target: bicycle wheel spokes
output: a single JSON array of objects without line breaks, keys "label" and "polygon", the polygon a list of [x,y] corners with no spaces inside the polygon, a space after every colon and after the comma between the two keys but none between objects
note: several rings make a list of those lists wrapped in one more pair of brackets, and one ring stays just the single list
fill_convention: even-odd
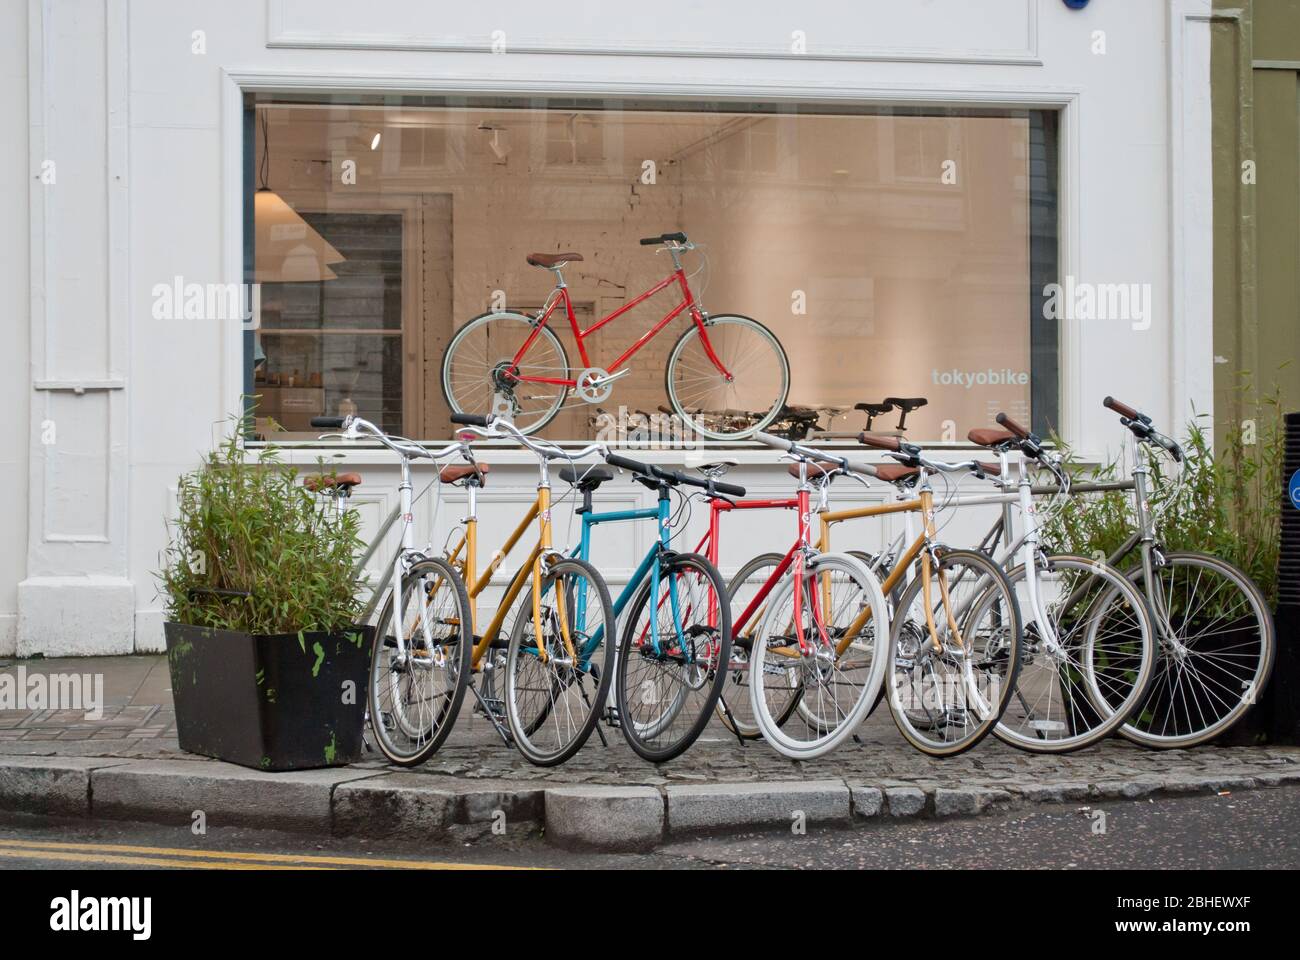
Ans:
[{"label": "bicycle wheel spokes", "polygon": [[[750,662],[751,705],[762,734],[784,755],[806,759],[826,753],[848,737],[873,706],[884,675],[886,658],[878,638],[889,622],[880,586],[861,563],[846,555],[824,554],[811,559],[803,577],[801,610],[793,609],[793,573],[773,591],[770,608],[754,644]],[[779,711],[789,700],[791,688],[797,689],[798,711],[782,725],[778,722]],[[797,615],[804,634],[804,647],[798,643],[794,619]]]},{"label": "bicycle wheel spokes", "polygon": [[[1247,711],[1267,681],[1273,658],[1273,624],[1264,599],[1245,575],[1214,557],[1179,553],[1166,558],[1165,565],[1156,569],[1156,582],[1150,596],[1160,639],[1160,649],[1151,686],[1140,708],[1121,733],[1145,746],[1184,747],[1202,743],[1225,731]],[[1139,570],[1131,578],[1141,585]]]},{"label": "bicycle wheel spokes", "polygon": [[998,567],[980,552],[944,550],[930,567],[929,617],[925,607],[925,591],[920,570],[900,599],[893,626],[894,653],[889,684],[890,707],[901,733],[917,748],[933,756],[949,756],[973,747],[993,728],[1011,693],[1020,665],[1020,617],[1013,589]]},{"label": "bicycle wheel spokes", "polygon": [[[1047,630],[1036,612],[1030,612],[1025,632],[1025,656],[1017,685],[997,730],[999,737],[1014,745],[1038,752],[1062,752],[1087,746],[1112,733],[1133,713],[1150,683],[1154,661],[1155,642],[1149,608],[1136,587],[1109,566],[1078,557],[1048,557],[1046,567],[1036,573]],[[1018,567],[1009,577],[1017,584],[1024,580],[1024,570]]]},{"label": "bicycle wheel spokes", "polygon": [[759,323],[744,317],[720,316],[711,318],[706,333],[714,354],[732,378],[725,377],[710,357],[697,327],[692,327],[678,341],[670,355],[666,375],[666,389],[675,411],[694,429],[707,437],[723,439],[747,435],[770,424],[784,404],[789,385],[789,367],[784,352],[776,338]]},{"label": "bicycle wheel spokes", "polygon": [[[625,625],[619,653],[617,690],[620,724],[630,745],[641,756],[656,763],[669,760],[686,750],[706,727],[726,677],[723,669],[730,659],[730,616],[720,575],[703,557],[682,553],[667,563],[657,584],[647,580],[634,601]],[[709,623],[714,610],[718,614],[716,626]]]},{"label": "bicycle wheel spokes", "polygon": [[449,733],[464,697],[469,672],[470,640],[468,632],[468,602],[462,583],[448,565],[433,559],[415,565],[403,584],[403,624],[400,632],[405,641],[405,653],[399,648],[391,598],[381,615],[372,656],[369,697],[372,729],[381,751],[394,762],[405,765],[421,763],[438,748]]},{"label": "bicycle wheel spokes", "polygon": [[[734,620],[747,609],[750,603],[783,559],[782,555],[773,553],[757,556],[739,570],[728,586],[733,632],[730,662],[717,711],[720,720],[732,732],[745,739],[756,739],[761,735],[752,710],[750,687],[750,654],[753,638],[764,618],[768,603],[756,608],[741,628],[736,628]],[[779,700],[780,692],[773,683],[767,691],[770,708],[779,725],[783,724],[798,705],[798,684],[796,673],[786,688],[783,702]]]},{"label": "bicycle wheel spokes", "polygon": [[[501,313],[485,315],[469,322],[456,334],[448,348],[443,365],[443,388],[448,403],[455,412],[492,413],[504,404],[509,407],[509,415],[519,429],[526,433],[543,427],[560,408],[568,389],[562,385],[515,381],[503,372],[534,332],[534,327],[527,317],[518,314]],[[534,339],[515,371],[519,376],[561,379],[568,377],[567,359],[559,340],[549,328],[544,328]]]},{"label": "bicycle wheel spokes", "polygon": [[555,562],[541,585],[540,635],[534,621],[531,587],[525,588],[518,603],[506,661],[506,710],[512,734],[523,755],[538,765],[560,764],[582,747],[602,712],[607,697],[615,625],[611,601],[603,580],[588,564],[570,559]]}]

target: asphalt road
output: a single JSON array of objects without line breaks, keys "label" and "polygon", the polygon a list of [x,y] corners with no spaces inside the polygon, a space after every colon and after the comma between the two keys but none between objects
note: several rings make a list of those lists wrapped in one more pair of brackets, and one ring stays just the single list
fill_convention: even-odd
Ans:
[{"label": "asphalt road", "polygon": [[57,824],[33,819],[0,824],[0,869],[133,869],[146,868],[217,869],[387,868],[452,869],[495,867],[690,869],[731,868],[811,869],[956,868],[1175,869],[1300,869],[1300,786],[1231,794],[1113,802],[1086,807],[1080,804],[1045,805],[1024,812],[957,820],[881,821],[851,828],[810,828],[807,834],[753,833],[681,841],[645,855],[580,854],[558,850],[537,839],[487,839],[471,844],[414,847],[408,842],[323,838],[226,827],[196,838],[187,827],[82,822]]}]

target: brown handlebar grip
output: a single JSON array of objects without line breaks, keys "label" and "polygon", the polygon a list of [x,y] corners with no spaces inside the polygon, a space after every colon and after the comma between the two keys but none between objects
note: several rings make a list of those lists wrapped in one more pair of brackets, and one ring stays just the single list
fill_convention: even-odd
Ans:
[{"label": "brown handlebar grip", "polygon": [[858,437],[859,442],[864,445],[887,451],[897,452],[901,450],[899,437],[886,436],[868,432],[861,432]]},{"label": "brown handlebar grip", "polygon": [[995,418],[996,422],[1021,439],[1026,439],[1030,436],[1030,432],[1010,418],[1005,413],[999,412]]},{"label": "brown handlebar grip", "polygon": [[1141,414],[1134,408],[1117,400],[1111,396],[1107,396],[1103,402],[1104,406],[1118,413],[1122,416],[1128,419],[1135,420],[1141,419]]}]

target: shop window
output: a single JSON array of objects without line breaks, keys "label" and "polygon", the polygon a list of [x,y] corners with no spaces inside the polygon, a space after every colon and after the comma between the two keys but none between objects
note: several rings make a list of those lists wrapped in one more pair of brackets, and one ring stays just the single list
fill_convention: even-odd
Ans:
[{"label": "shop window", "polygon": [[[785,347],[791,366],[790,404],[818,408],[822,431],[851,435],[866,424],[853,405],[893,397],[926,397],[927,405],[907,415],[908,434],[918,440],[957,439],[1003,409],[1051,430],[1058,412],[1058,331],[1041,313],[1042,288],[1057,279],[1057,117],[1050,111],[976,111],[631,101],[395,98],[287,102],[263,94],[250,99],[250,163],[249,218],[257,226],[249,260],[263,286],[261,324],[248,343],[248,380],[262,397],[259,415],[275,420],[287,437],[309,438],[311,414],[355,411],[394,432],[434,441],[452,434],[441,378],[442,356],[457,328],[479,315],[500,309],[533,313],[547,302],[555,276],[525,262],[527,254],[575,251],[584,255],[563,272],[584,330],[669,274],[670,259],[638,238],[681,229],[701,248],[684,259],[691,288],[706,312],[750,315],[771,329]],[[565,441],[591,438],[602,416],[657,414],[666,403],[664,373],[670,348],[690,322],[683,314],[633,357],[608,398],[591,405],[572,394],[541,435]],[[670,288],[601,328],[585,342],[593,367],[610,364],[677,304]],[[558,310],[551,319],[575,377],[583,366],[567,319]],[[275,233],[260,221],[267,190],[283,203]],[[873,425],[893,427],[897,411]]]}]

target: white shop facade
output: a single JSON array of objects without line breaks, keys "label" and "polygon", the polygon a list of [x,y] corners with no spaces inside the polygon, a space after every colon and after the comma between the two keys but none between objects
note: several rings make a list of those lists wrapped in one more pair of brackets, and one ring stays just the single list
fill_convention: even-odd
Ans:
[{"label": "white shop facade", "polygon": [[[32,0],[4,7],[5,114],[21,134],[6,146],[6,209],[26,213],[0,225],[1,272],[17,303],[6,323],[4,460],[11,483],[0,551],[0,657],[160,651],[164,613],[155,580],[178,479],[225,433],[250,394],[259,398],[249,444],[276,443],[285,460],[311,470],[319,458],[365,477],[353,500],[373,530],[396,501],[394,459],[374,445],[317,442],[310,417],[355,412],[392,432],[432,442],[452,436],[440,360],[456,328],[490,309],[536,311],[556,278],[526,261],[528,254],[582,253],[564,272],[579,325],[589,327],[668,275],[667,259],[638,238],[681,230],[700,246],[683,263],[705,310],[754,316],[777,336],[790,360],[789,403],[810,409],[829,446],[867,425],[857,403],[924,397],[905,422],[908,437],[960,455],[965,435],[1003,410],[1100,461],[1116,454],[1121,437],[1100,399],[1112,393],[1172,424],[1212,408],[1209,1],[1020,0],[775,4],[581,4],[555,9],[513,2],[458,8],[400,0],[358,6],[332,0],[233,0],[223,3]],[[639,459],[690,466],[726,455],[740,461],[728,477],[766,498],[789,492],[791,481],[766,448],[712,441],[687,444],[656,429],[668,352],[687,321],[679,317],[629,361],[630,372],[597,404],[571,396],[541,435],[560,442],[633,441]],[[505,539],[537,480],[532,455],[504,447],[481,454],[493,471],[480,501],[483,544]],[[613,360],[675,306],[666,292],[611,322],[588,342],[593,367]],[[793,522],[780,514],[725,530],[724,576],[756,552],[788,546]],[[613,584],[628,575],[652,528],[597,540],[594,558]],[[601,488],[597,500],[612,510],[648,505],[653,494],[623,477]],[[460,515],[460,490],[448,490],[425,535],[440,545]],[[890,488],[838,490],[837,506],[888,499]],[[862,528],[861,548],[888,541],[894,531],[885,524]],[[708,519],[701,508],[682,537],[693,546]],[[578,533],[557,514],[557,540]],[[872,425],[896,428],[898,408]]]}]

